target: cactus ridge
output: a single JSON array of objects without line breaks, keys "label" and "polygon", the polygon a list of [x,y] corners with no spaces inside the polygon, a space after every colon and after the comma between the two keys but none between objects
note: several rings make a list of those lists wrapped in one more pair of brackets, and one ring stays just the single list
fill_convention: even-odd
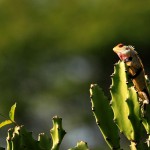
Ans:
[{"label": "cactus ridge", "polygon": [[[118,129],[116,125],[114,124],[113,119],[113,112],[109,104],[109,100],[108,99],[104,94],[101,88],[96,84],[91,84],[90,92],[91,98],[92,96],[91,100],[92,108],[94,108],[94,109],[93,113],[96,120],[96,122],[100,130],[101,131],[104,138],[111,149],[116,148],[116,149],[120,149],[120,138],[118,134]],[[106,119],[104,119],[104,114],[105,116]]]},{"label": "cactus ridge", "polygon": [[132,125],[129,119],[128,118],[129,114],[129,110],[127,104],[126,99],[128,99],[128,87],[126,83],[126,79],[127,79],[125,71],[125,66],[123,62],[119,62],[115,65],[114,70],[114,75],[112,79],[112,87],[110,91],[112,98],[111,102],[112,104],[111,106],[113,110],[114,114],[114,118],[115,122],[119,128],[121,133],[122,131],[130,141],[134,139],[131,133],[133,133],[133,130]]}]

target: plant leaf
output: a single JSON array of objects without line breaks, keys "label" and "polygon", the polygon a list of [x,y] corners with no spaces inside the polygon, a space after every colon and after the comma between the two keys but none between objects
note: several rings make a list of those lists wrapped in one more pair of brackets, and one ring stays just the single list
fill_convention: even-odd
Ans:
[{"label": "plant leaf", "polygon": [[16,102],[11,108],[9,113],[9,117],[11,121],[15,122],[14,119],[16,106]]},{"label": "plant leaf", "polygon": [[6,125],[11,124],[13,122],[10,120],[6,120],[0,123],[0,128],[1,128]]}]

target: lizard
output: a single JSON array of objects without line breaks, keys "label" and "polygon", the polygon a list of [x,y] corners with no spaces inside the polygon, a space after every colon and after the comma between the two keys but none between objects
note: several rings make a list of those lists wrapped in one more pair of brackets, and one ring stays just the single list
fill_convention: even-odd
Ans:
[{"label": "lizard", "polygon": [[114,47],[113,50],[119,57],[121,61],[125,61],[124,62],[127,66],[128,67],[127,72],[129,73],[129,77],[130,77],[136,90],[138,94],[139,100],[140,101],[142,106],[141,109],[144,109],[141,111],[144,111],[147,103],[148,105],[150,102],[150,96],[146,81],[145,76],[145,72],[143,64],[138,54],[133,46],[129,45],[128,46],[121,43]]}]

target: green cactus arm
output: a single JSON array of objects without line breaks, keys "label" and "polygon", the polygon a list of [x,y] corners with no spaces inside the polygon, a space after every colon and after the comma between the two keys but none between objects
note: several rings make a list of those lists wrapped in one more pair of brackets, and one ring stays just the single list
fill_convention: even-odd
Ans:
[{"label": "green cactus arm", "polygon": [[142,135],[143,137],[144,128],[142,124],[141,108],[140,105],[137,93],[134,88],[133,85],[132,87],[128,89],[129,95],[128,99],[126,101],[128,105],[129,111],[129,115],[128,117],[131,122],[134,132],[133,131],[133,136],[134,142],[135,140],[138,144],[140,142]]},{"label": "green cactus arm", "polygon": [[[16,126],[14,129],[9,131],[9,137],[7,139],[8,142],[12,144],[10,145],[11,144],[7,145],[7,150],[32,150],[30,149],[35,150],[40,150],[39,143],[39,142],[33,139],[32,134],[31,132],[27,132],[25,128],[23,127],[25,126]],[[13,130],[13,134],[12,132]]]},{"label": "green cactus arm", "polygon": [[150,104],[148,105],[146,105],[146,111],[144,117],[142,119],[142,123],[148,135],[150,135]]},{"label": "green cactus arm", "polygon": [[111,149],[120,149],[120,139],[118,133],[118,129],[116,125],[114,124],[113,119],[113,112],[109,104],[109,100],[108,99],[104,94],[102,90],[102,89],[99,88],[98,85],[94,84],[92,84],[90,90],[90,94],[92,106],[92,110],[95,117],[96,121],[103,136],[105,140]]},{"label": "green cactus arm", "polygon": [[81,141],[76,144],[78,145],[73,148],[67,149],[70,150],[89,150],[88,146],[86,142]]},{"label": "green cactus arm", "polygon": [[52,150],[58,150],[60,145],[63,138],[66,133],[64,129],[62,127],[62,119],[56,116],[55,117],[54,116],[52,120],[53,124],[53,127],[50,131],[50,132],[52,139],[53,143],[52,148]]},{"label": "green cactus arm", "polygon": [[129,91],[127,83],[126,67],[124,63],[119,61],[115,66],[114,69],[115,70],[112,79],[111,93],[112,99],[111,104],[114,114],[114,120],[115,122],[118,126],[121,132],[123,132],[126,137],[131,141],[135,141],[139,139],[140,139],[140,135],[141,127],[140,107],[138,103],[138,99],[136,95],[137,95],[134,89],[132,87]]},{"label": "green cactus arm", "polygon": [[143,144],[143,141],[138,143],[139,144],[136,143],[131,141],[130,150],[149,150],[149,148],[148,148],[146,143],[144,142]]},{"label": "green cactus arm", "polygon": [[[142,120],[143,126],[144,126],[147,133],[148,134],[150,135],[150,104],[148,105],[146,105],[146,110],[144,118],[142,118]],[[147,85],[147,87],[150,94],[150,81],[147,75],[145,77]]]},{"label": "green cactus arm", "polygon": [[126,101],[126,100],[128,97],[128,88],[126,83],[126,79],[125,66],[123,62],[120,62],[116,64],[114,68],[114,73],[112,79],[112,83],[111,90],[110,90],[112,98],[111,102],[111,106],[113,110],[114,114],[114,120],[115,122],[118,126],[120,130],[120,132],[123,132],[129,140],[132,140],[133,138],[131,133],[133,133],[133,129],[130,120],[128,119],[129,111]]},{"label": "green cactus arm", "polygon": [[12,143],[11,139],[13,135],[14,130],[15,129],[11,128],[8,130],[8,134],[6,140],[7,144],[7,148],[5,149],[10,150],[12,149]]},{"label": "green cactus arm", "polygon": [[40,133],[38,137],[39,144],[41,149],[44,150],[50,150],[52,146],[52,142],[50,138],[43,133]]}]

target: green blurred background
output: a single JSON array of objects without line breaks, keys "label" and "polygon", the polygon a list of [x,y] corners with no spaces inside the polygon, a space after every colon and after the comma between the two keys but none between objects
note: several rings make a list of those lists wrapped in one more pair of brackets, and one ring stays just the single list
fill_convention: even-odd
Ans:
[{"label": "green blurred background", "polygon": [[[122,42],[122,43],[134,45],[143,61],[145,67],[146,73],[150,74],[148,59],[149,59],[150,39],[150,0],[136,0],[72,0],[0,0],[0,113],[7,114],[11,105],[17,102],[17,106],[16,119],[19,124],[24,124],[28,130],[33,131],[36,137],[40,131],[48,134],[51,127],[51,119],[54,115],[58,115],[63,118],[63,122],[64,128],[67,132],[62,144],[61,149],[66,149],[75,146],[77,141],[82,140],[87,141],[90,148],[94,150],[99,149],[103,149],[107,150],[108,148],[103,139],[96,124],[90,108],[89,89],[91,83],[98,83],[104,90],[106,94],[110,97],[108,88],[111,83],[110,75],[113,71],[113,64],[119,59],[112,50],[115,45]],[[0,130],[1,137],[0,144],[5,145],[5,138],[7,127]]]}]

